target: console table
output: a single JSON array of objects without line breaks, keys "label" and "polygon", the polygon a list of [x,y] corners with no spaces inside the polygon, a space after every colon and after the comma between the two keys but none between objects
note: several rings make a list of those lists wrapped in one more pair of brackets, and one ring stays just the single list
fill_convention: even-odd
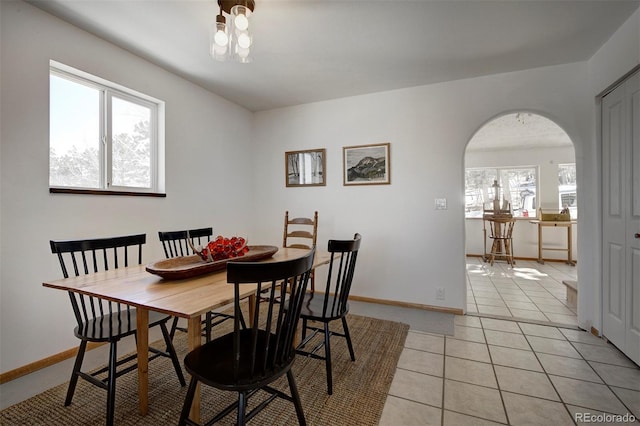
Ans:
[{"label": "console table", "polygon": [[[578,222],[574,220],[564,221],[554,221],[532,220],[529,222],[538,226],[538,263],[545,264],[542,255],[543,250],[554,251],[567,251],[567,259],[566,263],[575,267],[575,262],[572,256],[572,225]],[[544,247],[542,229],[545,227],[565,227],[567,231],[567,248],[548,247]]]}]

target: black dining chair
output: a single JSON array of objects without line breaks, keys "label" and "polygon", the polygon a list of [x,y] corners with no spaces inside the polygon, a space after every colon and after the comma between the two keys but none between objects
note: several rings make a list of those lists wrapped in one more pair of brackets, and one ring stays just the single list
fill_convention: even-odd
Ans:
[{"label": "black dining chair", "polygon": [[[356,360],[346,319],[349,309],[348,300],[355,269],[357,257],[361,242],[361,235],[356,233],[353,240],[328,240],[328,250],[331,255],[327,280],[324,292],[319,291],[315,293],[310,292],[305,295],[301,311],[302,327],[302,340],[297,349],[297,354],[325,360],[326,368],[328,394],[332,395],[333,389],[330,336],[339,336],[345,338],[352,362]],[[318,333],[323,333],[323,341],[308,352],[304,349]],[[329,323],[341,319],[343,329],[343,333],[330,330]],[[322,328],[309,325],[309,321],[316,321],[324,324]],[[324,355],[316,354],[324,346]],[[312,330],[311,334],[307,337],[307,330]]]},{"label": "black dining chair", "polygon": [[213,229],[209,227],[188,230],[172,231],[162,231],[158,232],[160,240],[162,244],[166,258],[171,258],[181,256],[189,256],[194,254],[188,240],[195,246],[204,246],[209,242],[213,234]]},{"label": "black dining chair", "polygon": [[[192,376],[181,415],[179,425],[196,424],[188,418],[198,382],[225,391],[237,392],[239,398],[215,416],[208,424],[217,422],[235,410],[237,411],[237,424],[242,426],[277,397],[293,402],[300,426],[306,423],[299,395],[291,368],[295,358],[295,335],[304,296],[313,264],[315,248],[298,259],[276,262],[231,262],[227,264],[227,282],[232,283],[235,289],[235,310],[234,331],[192,350],[184,359],[185,368]],[[242,330],[239,318],[240,304],[240,284],[255,283],[257,295],[265,288],[272,296],[268,302],[257,304],[247,328]],[[290,395],[270,386],[271,382],[286,374],[288,380]],[[260,389],[269,395],[247,413],[248,399],[256,394]],[[276,292],[284,302],[275,303]]]},{"label": "black dining chair", "polygon": [[[159,239],[162,243],[166,258],[171,258],[181,256],[189,256],[195,254],[190,246],[205,246],[210,240],[213,235],[213,229],[209,227],[196,229],[175,231],[158,231]],[[235,317],[232,315],[214,311],[208,311],[202,321],[203,328],[202,335],[205,336],[207,342],[211,340],[212,330],[215,326]],[[174,338],[176,330],[187,332],[186,328],[178,326],[178,317],[174,317],[170,332],[171,339]],[[245,328],[244,319],[241,316],[241,322]]]},{"label": "black dining chair", "polygon": [[[69,291],[69,295],[77,324],[73,332],[80,342],[65,400],[65,406],[71,405],[78,378],[82,378],[99,387],[107,390],[106,425],[114,425],[116,378],[137,368],[137,353],[118,360],[117,345],[120,340],[130,335],[137,336],[136,309],[128,305]],[[129,258],[142,264],[142,246],[146,241],[146,234],[139,234],[109,238],[66,241],[50,241],[51,252],[58,257],[64,278],[69,278],[71,272],[76,276],[129,266]],[[166,346],[165,351],[150,347],[150,360],[162,356],[170,358],[181,385],[186,384],[167,326],[171,316],[149,311],[149,327],[160,326]],[[110,343],[108,366],[91,373],[81,371],[82,365],[88,342]]]}]

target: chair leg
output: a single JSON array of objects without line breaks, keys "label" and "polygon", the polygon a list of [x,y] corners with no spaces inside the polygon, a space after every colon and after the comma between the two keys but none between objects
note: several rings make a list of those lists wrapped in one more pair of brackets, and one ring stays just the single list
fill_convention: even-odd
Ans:
[{"label": "chair leg", "polygon": [[187,419],[188,419],[196,389],[197,385],[197,381],[193,376],[190,381],[186,396],[185,395],[185,400],[179,421],[179,426],[187,424]]},{"label": "chair leg", "polygon": [[327,382],[328,394],[332,396],[332,367],[331,360],[330,341],[330,337],[329,322],[324,323],[324,330],[325,362],[327,378]]},{"label": "chair leg", "polygon": [[170,332],[170,337],[172,341],[174,337],[177,329],[178,321],[179,318],[178,317],[174,317],[172,323],[171,329]]},{"label": "chair leg", "polygon": [[117,341],[113,341],[110,345],[109,368],[108,374],[107,393],[107,420],[106,422],[107,426],[112,426],[114,423],[115,399],[116,389],[116,377],[117,355]]},{"label": "chair leg", "polygon": [[166,349],[169,354],[178,377],[181,386],[185,386],[186,384],[180,364],[174,347],[169,333],[166,326],[166,322],[161,322],[160,324],[163,336],[165,340],[166,345]]},{"label": "chair leg", "polygon": [[303,317],[302,322],[301,340],[303,343],[306,337],[307,327],[307,319]]},{"label": "chair leg", "polygon": [[352,361],[355,361],[355,357],[353,348],[347,323],[346,318],[342,316],[342,323],[345,336],[347,342],[348,348],[351,358]]},{"label": "chair leg", "polygon": [[86,350],[87,342],[86,340],[81,340],[80,346],[79,346],[74,365],[71,378],[69,384],[67,393],[64,405],[68,406],[71,404],[74,393],[79,377],[78,373],[80,372],[83,361],[84,355]]},{"label": "chair leg", "polygon": [[287,373],[287,377],[293,401],[295,407],[298,420],[300,426],[305,426],[306,422],[299,394],[293,374],[291,368]]},{"label": "chair leg", "polygon": [[237,419],[237,425],[240,426],[244,426],[245,424],[246,406],[247,405],[246,396],[245,392],[239,392],[238,395]]},{"label": "chair leg", "polygon": [[240,315],[239,319],[243,330],[247,328],[244,317],[241,310],[239,315]]}]

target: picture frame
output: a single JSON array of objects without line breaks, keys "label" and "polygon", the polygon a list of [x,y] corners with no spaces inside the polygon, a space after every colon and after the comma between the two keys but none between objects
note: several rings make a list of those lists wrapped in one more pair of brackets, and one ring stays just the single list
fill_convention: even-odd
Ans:
[{"label": "picture frame", "polygon": [[326,186],[326,149],[316,149],[293,151],[289,151],[285,152],[285,179],[286,187]]},{"label": "picture frame", "polygon": [[343,186],[360,185],[379,185],[391,183],[390,174],[390,143],[375,144],[343,147]]}]

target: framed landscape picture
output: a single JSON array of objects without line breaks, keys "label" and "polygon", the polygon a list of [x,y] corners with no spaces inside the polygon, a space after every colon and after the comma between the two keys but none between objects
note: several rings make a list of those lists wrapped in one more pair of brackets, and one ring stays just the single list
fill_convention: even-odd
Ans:
[{"label": "framed landscape picture", "polygon": [[390,143],[355,146],[343,147],[343,185],[367,185],[390,184]]},{"label": "framed landscape picture", "polygon": [[287,187],[314,186],[326,186],[325,172],[326,166],[326,149],[312,149],[314,150],[292,151],[285,152],[285,175]]}]

